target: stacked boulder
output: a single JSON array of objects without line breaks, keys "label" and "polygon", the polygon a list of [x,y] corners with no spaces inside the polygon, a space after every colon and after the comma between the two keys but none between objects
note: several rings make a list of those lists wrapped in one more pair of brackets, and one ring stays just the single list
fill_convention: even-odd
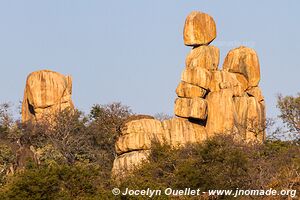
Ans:
[{"label": "stacked boulder", "polygon": [[[260,76],[260,67],[258,57],[256,53],[253,49],[242,46],[229,51],[227,55],[223,64],[223,71],[227,71],[228,73],[233,74],[238,81],[241,87],[242,91],[241,95],[234,94],[232,99],[234,107],[232,109],[234,113],[235,119],[234,118],[235,127],[241,135],[246,141],[257,141],[261,142],[265,140],[266,116],[264,97],[263,98],[262,92],[259,86]],[[210,130],[210,125],[206,128]]]},{"label": "stacked boulder", "polygon": [[192,46],[192,49],[186,58],[184,71],[182,72],[181,79],[176,91],[178,97],[175,101],[175,114],[177,117],[162,122],[150,117],[129,120],[122,129],[122,133],[115,145],[117,156],[114,162],[112,171],[114,175],[125,173],[133,169],[146,160],[151,150],[151,145],[153,141],[163,144],[168,144],[173,147],[180,147],[190,143],[199,143],[217,134],[234,134],[235,138],[250,142],[254,141],[263,142],[265,138],[265,110],[264,99],[261,91],[258,85],[260,80],[260,68],[258,58],[256,52],[252,49],[243,46],[232,50],[227,55],[221,70],[218,69],[219,63],[219,48],[209,45],[216,37],[216,26],[212,17],[204,13],[198,12],[193,12],[187,17],[184,28],[184,43],[188,46]]},{"label": "stacked boulder", "polygon": [[40,120],[46,117],[50,117],[54,115],[58,112],[63,110],[67,108],[74,108],[73,103],[71,98],[72,90],[72,78],[69,76],[65,76],[59,73],[48,70],[42,70],[36,71],[28,75],[24,92],[24,96],[22,106],[22,121],[24,122],[28,121],[35,122]]},{"label": "stacked boulder", "polygon": [[204,121],[207,119],[208,109],[207,101],[205,98],[209,91],[213,72],[217,70],[219,63],[219,49],[216,47],[208,45],[216,38],[216,26],[213,18],[206,14],[198,12],[192,12],[186,19],[184,30],[184,41],[185,45],[192,46],[193,48],[187,57],[185,63],[186,67],[182,74],[180,82],[176,90],[178,97],[175,101],[175,116],[186,118],[191,118]]},{"label": "stacked boulder", "polygon": [[184,30],[184,41],[185,45],[194,47],[186,58],[186,66],[181,76],[181,81],[176,90],[178,97],[175,102],[175,115],[182,118],[193,119],[204,125],[209,138],[215,134],[236,133],[238,138],[248,141],[263,141],[265,136],[265,113],[264,98],[258,85],[260,80],[260,67],[258,57],[256,53],[253,49],[242,46],[238,48],[231,50],[226,57],[222,69],[218,70],[219,60],[219,48],[209,45],[216,37],[216,27],[213,18],[204,13],[198,12],[192,12],[186,19]]}]

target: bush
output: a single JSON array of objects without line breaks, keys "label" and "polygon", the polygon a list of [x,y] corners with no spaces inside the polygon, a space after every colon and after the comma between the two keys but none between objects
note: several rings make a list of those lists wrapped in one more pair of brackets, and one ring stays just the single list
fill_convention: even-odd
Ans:
[{"label": "bush", "polygon": [[112,193],[106,188],[108,184],[103,178],[101,181],[101,169],[92,165],[75,165],[71,166],[65,165],[57,166],[43,167],[30,166],[25,171],[18,174],[4,187],[0,191],[0,198],[3,199],[37,200],[56,199],[98,199],[101,197],[109,197]]},{"label": "bush", "polygon": [[289,132],[297,134],[296,137],[300,138],[299,136],[300,132],[300,93],[298,93],[297,96],[287,96],[283,97],[282,95],[278,95],[277,100],[277,106],[280,110],[280,114],[279,116],[287,127]]},{"label": "bush", "polygon": [[13,168],[13,164],[15,161],[15,156],[11,148],[11,147],[6,144],[0,144],[0,183],[1,185],[5,183],[6,179],[6,175],[8,171],[12,166]]},{"label": "bush", "polygon": [[[236,188],[245,189],[269,189],[270,187],[280,190],[286,188],[300,190],[300,184],[299,176],[300,168],[300,148],[298,143],[293,142],[273,141],[269,141],[262,145],[258,144],[252,146],[234,141],[232,137],[228,136],[218,136],[200,144],[193,144],[181,149],[173,150],[169,147],[156,145],[150,156],[150,162],[145,164],[125,179],[121,185],[123,189],[127,188],[144,189],[149,187],[152,189],[160,189],[169,187],[179,189],[189,188],[198,189],[205,191],[215,189],[230,189],[235,190]],[[225,196],[223,198],[231,199]]]},{"label": "bush", "polygon": [[[128,107],[118,103],[106,105],[94,105],[88,117],[78,111],[64,110],[54,119],[33,124],[27,123],[12,122],[6,106],[0,111],[0,131],[2,135],[0,143],[0,152],[1,176],[0,199],[134,199],[145,199],[141,197],[123,196],[113,197],[110,190],[118,183],[122,192],[125,188],[136,189],[164,189],[168,187],[176,189],[190,188],[205,191],[212,189],[270,189],[300,189],[300,140],[291,141],[269,140],[262,144],[255,144],[251,145],[235,141],[231,136],[217,136],[199,144],[191,144],[179,149],[174,149],[166,145],[153,144],[153,148],[148,162],[130,174],[120,182],[116,183],[111,178],[111,170],[115,155],[114,145],[124,122],[129,119],[132,113]],[[28,162],[25,169],[18,168],[18,160],[23,154],[15,155],[20,149],[25,151],[24,157],[29,152],[35,162]],[[16,173],[7,175],[8,168],[14,165],[17,169]],[[159,196],[155,199],[166,199],[171,197]],[[158,116],[162,119],[167,116]]]},{"label": "bush", "polygon": [[10,112],[10,104],[8,103],[2,103],[4,104],[0,104],[0,138],[2,139],[7,137],[9,133],[9,130],[12,124],[12,116]]},{"label": "bush", "polygon": [[125,106],[120,103],[114,103],[106,105],[94,105],[91,110],[89,116],[91,121],[87,128],[87,132],[91,135],[94,149],[97,153],[97,159],[99,164],[106,168],[110,170],[112,168],[112,164],[115,157],[115,150],[114,146],[117,138],[120,134],[120,128],[126,119],[132,115],[132,113],[129,107]]}]

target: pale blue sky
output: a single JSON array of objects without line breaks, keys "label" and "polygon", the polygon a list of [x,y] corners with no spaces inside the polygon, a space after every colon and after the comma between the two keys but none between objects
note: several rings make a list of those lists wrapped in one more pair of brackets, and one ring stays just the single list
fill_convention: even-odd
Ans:
[{"label": "pale blue sky", "polygon": [[272,117],[278,114],[275,95],[279,92],[285,94],[295,94],[300,91],[300,62],[299,58],[300,48],[300,1],[294,0],[281,1],[253,0],[249,1],[233,0],[220,1],[216,0],[198,1],[151,0],[147,1],[135,0],[106,1],[98,0],[50,0],[46,1],[36,0],[17,1],[11,0],[0,0],[0,68],[1,72],[0,87],[0,103],[9,101],[17,105],[22,98],[26,76],[33,71],[43,69],[49,69],[73,76],[73,99],[76,106],[87,113],[91,106],[96,103],[103,104],[118,101],[130,106],[136,113],[154,114],[160,112],[173,114],[173,103],[176,96],[175,89],[180,79],[180,74],[184,67],[185,58],[190,49],[183,44],[182,33],[185,17],[193,10],[203,11],[214,17],[217,25],[217,38],[212,44],[218,46],[221,51],[221,65],[226,54],[229,50],[242,44],[250,46],[256,50],[260,59],[262,80],[260,84],[266,99],[268,117]]}]

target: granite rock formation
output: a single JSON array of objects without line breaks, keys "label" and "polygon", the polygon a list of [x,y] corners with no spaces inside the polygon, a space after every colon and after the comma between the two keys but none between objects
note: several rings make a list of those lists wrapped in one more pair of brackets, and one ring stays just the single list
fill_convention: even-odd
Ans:
[{"label": "granite rock formation", "polygon": [[27,78],[22,106],[22,121],[24,122],[28,121],[35,122],[40,120],[46,116],[53,116],[54,114],[67,108],[74,108],[73,103],[71,99],[72,89],[72,78],[69,76],[65,76],[56,72],[46,70],[32,72]]},{"label": "granite rock formation", "polygon": [[192,50],[187,56],[184,69],[181,76],[181,81],[177,87],[176,92],[178,97],[175,101],[175,115],[180,118],[185,118],[196,123],[203,125],[209,138],[217,134],[235,134],[240,140],[262,142],[265,137],[265,111],[264,98],[258,85],[260,80],[260,67],[258,57],[256,53],[253,49],[242,46],[229,51],[224,61],[222,69],[218,69],[219,61],[219,51],[217,47],[209,45],[216,36],[216,27],[212,17],[204,13],[198,12],[193,12],[187,17],[184,29],[184,43],[188,46],[192,46]]},{"label": "granite rock formation", "polygon": [[178,117],[160,122],[154,119],[138,119],[127,122],[122,130],[122,133],[115,144],[117,155],[113,165],[113,174],[125,173],[133,169],[140,164],[147,161],[147,157],[151,151],[151,145],[153,141],[163,144],[168,144],[175,148],[181,147],[189,143],[199,143],[218,134],[233,134],[236,139],[251,142],[263,142],[265,138],[265,119],[266,121],[264,98],[261,90],[258,85],[260,80],[260,67],[258,57],[256,53],[253,49],[243,46],[234,49],[229,52],[224,61],[222,69],[218,69],[219,61],[219,48],[209,45],[216,37],[216,26],[212,17],[204,13],[194,11],[187,17],[183,32],[185,45],[192,46],[191,52],[187,55],[185,63],[186,65],[182,73],[180,81],[176,91],[178,97],[175,101],[174,113]]}]

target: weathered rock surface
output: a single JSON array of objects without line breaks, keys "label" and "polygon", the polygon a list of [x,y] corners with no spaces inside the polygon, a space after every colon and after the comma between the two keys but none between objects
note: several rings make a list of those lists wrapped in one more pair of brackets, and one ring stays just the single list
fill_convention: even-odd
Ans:
[{"label": "weathered rock surface", "polygon": [[207,104],[206,100],[201,98],[196,97],[194,98],[177,98],[175,102],[175,115],[181,117],[186,118],[205,119],[206,119],[207,115]]},{"label": "weathered rock surface", "polygon": [[201,87],[205,89],[208,89],[210,84],[211,78],[211,72],[207,70],[204,68],[186,68],[183,72],[181,76],[181,80],[188,83]]},{"label": "weathered rock surface", "polygon": [[256,53],[253,49],[246,47],[242,46],[229,51],[229,52],[226,57],[224,62],[223,67],[224,70],[228,70],[230,72],[239,73],[244,75],[248,81],[249,86],[253,87],[258,86],[260,79],[260,68],[259,61],[258,57]]},{"label": "weathered rock surface", "polygon": [[216,71],[212,72],[212,78],[210,83],[209,90],[212,92],[220,91],[222,89],[231,89],[233,92],[233,96],[242,96],[244,92],[245,91],[243,86],[237,79],[234,73],[229,73],[231,72],[220,70],[222,71]]},{"label": "weathered rock surface", "polygon": [[238,128],[239,132],[243,137],[246,141],[256,141],[263,142],[265,139],[265,130],[266,126],[265,121],[266,121],[265,114],[265,107],[263,101],[259,103],[255,97],[249,97],[246,95],[243,97],[238,97],[234,98],[234,102],[237,115],[236,127]]},{"label": "weathered rock surface", "polygon": [[113,165],[112,172],[113,176],[121,176],[126,173],[133,170],[140,165],[148,160],[148,157],[151,151],[149,150],[144,150],[140,151],[134,151],[123,154],[119,156],[114,160]]},{"label": "weathered rock surface", "polygon": [[216,27],[215,22],[212,17],[207,14],[200,12],[196,11],[192,11],[187,17],[185,22],[183,36],[184,34],[184,44],[188,46],[195,46],[206,45],[213,41],[216,37],[217,33],[216,32]]},{"label": "weathered rock surface", "polygon": [[[121,129],[121,134],[123,135],[135,133],[152,133],[156,134],[161,132],[160,121],[157,120],[153,118],[139,118],[141,119],[136,119],[128,121],[126,121],[124,126]],[[139,114],[138,116],[140,116]]]},{"label": "weathered rock surface", "polygon": [[264,103],[258,103],[255,97],[249,97],[248,100],[247,120],[246,139],[248,141],[264,141],[265,137],[264,130],[265,132],[265,110]]},{"label": "weathered rock surface", "polygon": [[125,124],[124,128],[122,128],[122,134],[118,139],[115,145],[115,147],[117,154],[121,154],[125,152],[127,152],[139,150],[149,150],[151,147],[151,142],[153,141],[161,143],[165,140],[163,133],[163,128],[161,122],[157,120],[153,119],[142,119],[138,120],[134,120],[129,122]]},{"label": "weathered rock surface", "polygon": [[245,91],[249,88],[249,84],[247,79],[246,79],[244,75],[237,73],[233,73],[236,78],[239,82],[239,83],[242,87],[243,91]]},{"label": "weathered rock surface", "polygon": [[29,120],[36,121],[42,118],[46,115],[53,115],[58,112],[67,108],[74,108],[73,103],[71,99],[72,89],[72,78],[69,76],[65,76],[56,72],[51,71],[47,70],[42,70],[31,73],[27,78],[22,106],[22,121],[24,122]]},{"label": "weathered rock surface", "polygon": [[208,106],[208,115],[206,127],[208,134],[208,136],[212,136],[216,134],[238,134],[240,138],[246,141],[250,141],[263,142],[265,138],[265,130],[266,126],[265,123],[266,119],[264,101],[259,102],[255,97],[249,97],[245,92],[244,96],[234,97],[231,89],[223,89],[217,92],[213,92],[209,93],[207,98]]},{"label": "weathered rock surface", "polygon": [[207,139],[207,135],[206,131],[204,127],[198,124],[193,123],[186,119],[178,118],[171,118],[173,119],[166,120],[162,122],[154,119],[141,119],[128,122],[125,124],[121,135],[118,139],[115,146],[118,156],[115,160],[113,166],[113,174],[118,174],[128,170],[134,169],[134,167],[142,163],[143,160],[147,160],[147,156],[149,155],[151,148],[151,142],[157,142],[160,144],[166,144],[172,147],[176,148],[181,147],[189,143],[198,143],[203,141]]},{"label": "weathered rock surface", "polygon": [[258,102],[260,102],[264,100],[264,98],[262,94],[261,89],[258,87],[251,87],[246,91],[249,96],[251,96],[255,97]]},{"label": "weathered rock surface", "polygon": [[199,67],[204,68],[208,70],[217,70],[219,63],[220,52],[218,48],[214,46],[201,46],[193,48],[186,58],[185,65],[186,63],[186,67],[191,68],[195,68]]},{"label": "weathered rock surface", "polygon": [[204,97],[207,92],[208,91],[202,88],[185,82],[181,81],[176,89],[176,93],[178,97],[190,98],[199,97]]},{"label": "weathered rock surface", "polygon": [[236,127],[243,138],[246,138],[247,123],[248,107],[248,95],[245,95],[241,97],[235,97],[233,98],[236,114],[237,115],[236,122]]},{"label": "weathered rock surface", "polygon": [[209,136],[212,136],[216,134],[220,134],[236,132],[235,127],[235,120],[236,116],[235,109],[233,101],[233,91],[230,89],[222,89],[222,90],[215,92],[210,92],[207,97],[208,109],[208,115],[206,127]]},{"label": "weathered rock surface", "polygon": [[165,138],[170,138],[169,141],[165,141],[173,147],[180,147],[185,145],[189,143],[199,143],[207,139],[207,136],[206,129],[202,126],[198,124],[194,123],[191,122],[186,119],[178,118],[171,118],[173,119],[163,121],[162,123],[164,132]]}]

